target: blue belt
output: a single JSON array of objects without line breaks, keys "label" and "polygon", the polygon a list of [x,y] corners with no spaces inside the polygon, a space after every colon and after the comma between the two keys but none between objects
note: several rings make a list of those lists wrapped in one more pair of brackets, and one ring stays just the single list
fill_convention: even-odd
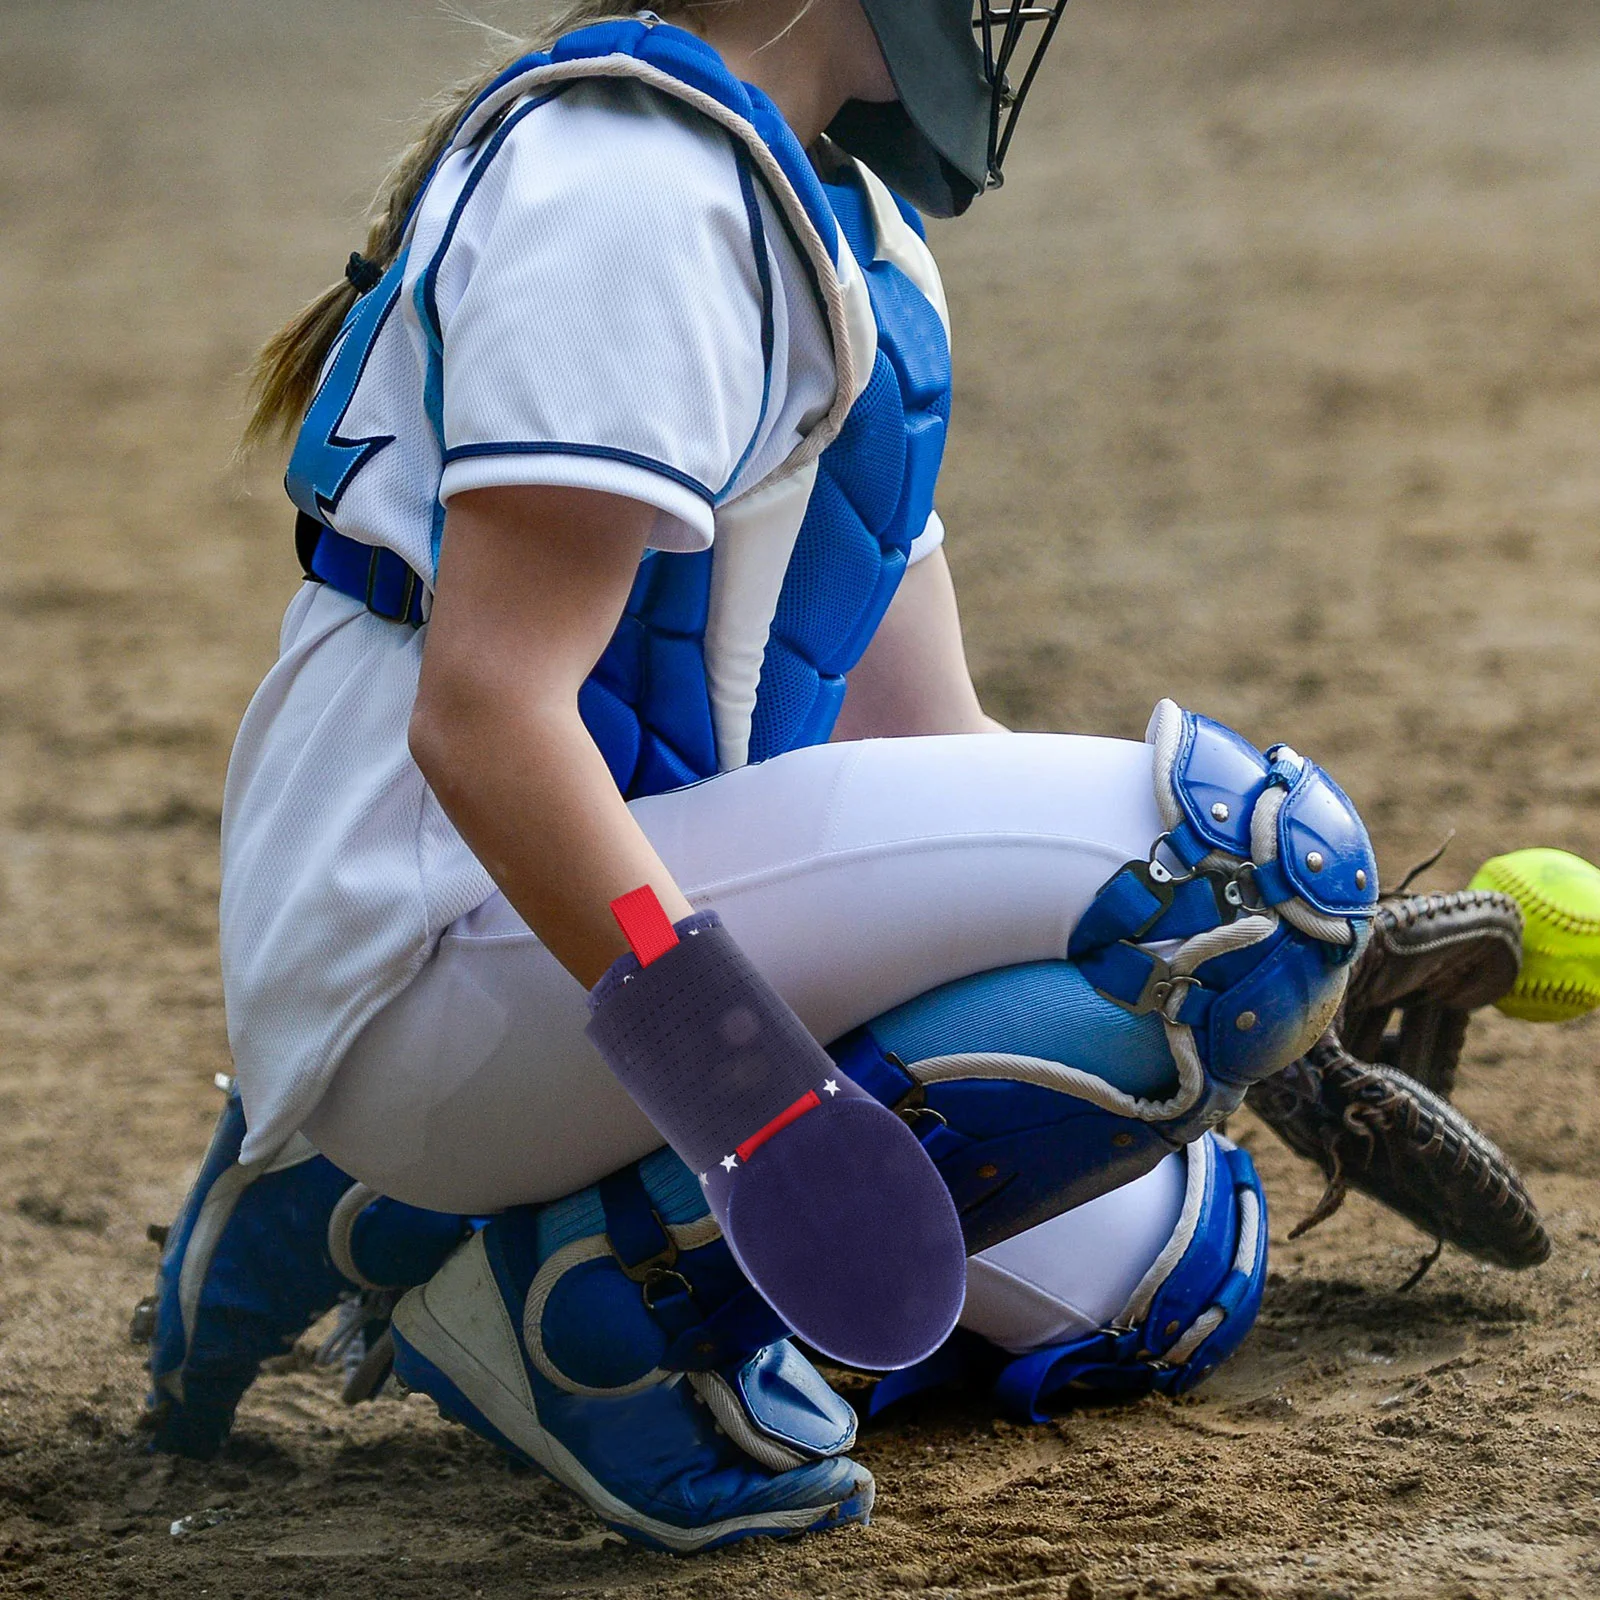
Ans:
[{"label": "blue belt", "polygon": [[422,626],[425,583],[401,556],[389,549],[352,540],[301,512],[295,528],[296,550],[307,579],[325,584],[363,604],[373,614],[386,621]]}]

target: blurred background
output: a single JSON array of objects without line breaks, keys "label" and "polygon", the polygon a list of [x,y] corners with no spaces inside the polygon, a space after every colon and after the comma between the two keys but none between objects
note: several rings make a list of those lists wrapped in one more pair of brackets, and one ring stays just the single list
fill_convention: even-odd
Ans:
[{"label": "blurred background", "polygon": [[[1600,560],[1600,15],[1590,0],[1074,0],[997,194],[932,233],[955,315],[956,421],[941,497],[975,667],[991,711],[1018,726],[1137,736],[1161,694],[1323,759],[1368,816],[1388,880],[1459,830],[1430,886],[1459,886],[1487,854],[1529,843],[1600,855]],[[593,1550],[593,1529],[411,1405],[347,1422],[315,1373],[287,1371],[250,1402],[247,1459],[191,1477],[141,1462],[127,1441],[141,1376],[121,1329],[155,1262],[142,1225],[171,1216],[216,1109],[207,1081],[228,1066],[215,959],[216,834],[226,752],[298,578],[278,460],[231,461],[250,352],[364,241],[364,204],[424,97],[478,62],[483,34],[427,0],[0,0],[0,1003],[0,1593],[48,1574],[51,1593],[191,1592],[203,1570],[253,1596],[292,1570],[296,1591],[406,1544],[405,1517],[459,1517],[397,1593],[471,1593],[469,1581],[544,1583],[680,1587],[688,1575]],[[1461,1257],[1404,1303],[1392,1294],[1419,1241],[1360,1203],[1278,1259],[1281,1274],[1257,1336],[1203,1413],[1140,1411],[1020,1445],[965,1417],[879,1436],[867,1454],[893,1491],[878,1533],[840,1553],[746,1555],[698,1569],[700,1585],[849,1592],[1083,1575],[1090,1595],[1186,1573],[1198,1593],[1438,1593],[1416,1553],[1431,1538],[1457,1575],[1484,1567],[1504,1594],[1564,1594],[1586,1544],[1561,1487],[1581,1457],[1560,1427],[1600,1381],[1559,1367],[1592,1322],[1597,1189],[1594,1028],[1519,1029],[1489,1022],[1463,1099],[1526,1169],[1558,1235],[1557,1260],[1525,1280],[1485,1279]],[[1462,1379],[1410,1434],[1373,1432],[1379,1386],[1483,1350],[1511,1362]],[[1165,1509],[1086,1461],[1097,1437],[1176,1472],[1183,1492]],[[252,1509],[203,1562],[166,1536],[164,1520],[221,1500]],[[1279,1242],[1318,1184],[1266,1149]],[[514,31],[527,7],[484,3],[482,15]],[[493,1526],[521,1527],[528,1549],[493,1544]],[[1250,1501],[1261,1459],[1280,1487]]]}]

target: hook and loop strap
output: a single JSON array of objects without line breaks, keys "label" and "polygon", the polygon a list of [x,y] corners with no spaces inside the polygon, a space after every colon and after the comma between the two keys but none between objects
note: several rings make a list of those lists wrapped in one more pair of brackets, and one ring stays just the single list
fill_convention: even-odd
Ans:
[{"label": "hook and loop strap", "polygon": [[425,585],[419,575],[393,550],[352,540],[300,512],[296,527],[296,551],[307,579],[323,583],[357,601],[382,620],[420,627],[424,620]]}]

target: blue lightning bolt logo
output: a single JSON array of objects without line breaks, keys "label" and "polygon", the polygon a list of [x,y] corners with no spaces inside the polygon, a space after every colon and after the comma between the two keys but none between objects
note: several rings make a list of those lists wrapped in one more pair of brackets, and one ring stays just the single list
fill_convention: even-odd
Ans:
[{"label": "blue lightning bolt logo", "polygon": [[349,439],[339,433],[380,333],[399,300],[405,261],[404,253],[386,272],[381,282],[357,303],[344,329],[335,359],[302,424],[284,482],[292,502],[310,517],[326,522],[357,475],[384,449],[395,441],[393,435]]}]

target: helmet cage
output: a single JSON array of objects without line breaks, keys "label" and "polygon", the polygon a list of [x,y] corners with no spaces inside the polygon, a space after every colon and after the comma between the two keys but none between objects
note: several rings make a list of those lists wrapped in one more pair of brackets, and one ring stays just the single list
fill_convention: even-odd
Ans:
[{"label": "helmet cage", "polygon": [[[975,0],[973,26],[981,42],[985,75],[991,90],[989,145],[989,188],[999,187],[1003,182],[1003,165],[1023,103],[1032,86],[1065,8],[1066,0],[1050,0],[1046,3],[1026,3],[1022,0],[996,4],[993,0]],[[1036,28],[1031,44],[1026,34]]]},{"label": "helmet cage", "polygon": [[1065,8],[1066,0],[859,0],[880,44],[897,95],[893,101],[847,101],[826,132],[846,151],[865,160],[885,181],[920,209],[936,216],[959,216],[983,189],[997,187],[1022,104],[1032,87]]}]

